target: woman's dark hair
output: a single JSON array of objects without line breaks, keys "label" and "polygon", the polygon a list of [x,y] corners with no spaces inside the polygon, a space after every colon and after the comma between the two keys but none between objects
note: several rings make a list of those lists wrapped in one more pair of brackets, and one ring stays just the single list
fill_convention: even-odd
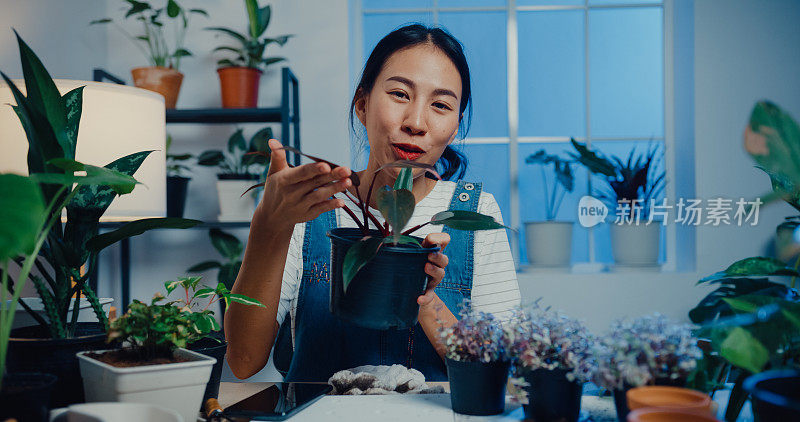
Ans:
[{"label": "woman's dark hair", "polygon": [[[429,27],[419,24],[411,24],[400,28],[393,31],[381,39],[374,48],[366,62],[351,103],[350,112],[350,124],[354,131],[354,111],[356,102],[361,95],[371,92],[377,78],[385,63],[392,54],[400,50],[421,44],[431,44],[447,55],[455,65],[461,77],[462,92],[459,110],[459,132],[463,140],[468,130],[472,112],[470,78],[468,64],[461,45],[459,41],[445,30],[440,28]],[[437,162],[437,169],[444,180],[460,179],[465,175],[467,164],[467,158],[463,153],[448,145]],[[467,114],[465,119],[465,110]]]}]

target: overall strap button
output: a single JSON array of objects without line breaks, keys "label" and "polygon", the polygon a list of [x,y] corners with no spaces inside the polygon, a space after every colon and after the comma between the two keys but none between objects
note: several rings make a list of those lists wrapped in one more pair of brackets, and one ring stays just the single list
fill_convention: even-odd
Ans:
[{"label": "overall strap button", "polygon": [[474,185],[471,183],[465,183],[464,185],[464,189],[466,190],[470,190],[470,191],[474,189]]},{"label": "overall strap button", "polygon": [[464,192],[461,192],[458,197],[460,201],[465,202],[469,200],[470,199],[470,195]]}]

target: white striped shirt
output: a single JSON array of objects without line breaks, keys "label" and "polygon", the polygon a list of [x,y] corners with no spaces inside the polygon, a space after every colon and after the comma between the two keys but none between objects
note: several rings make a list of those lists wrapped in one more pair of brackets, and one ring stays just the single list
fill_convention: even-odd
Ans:
[{"label": "white striped shirt", "polygon": [[[520,304],[520,294],[513,259],[505,229],[475,231],[473,278],[471,298],[474,309],[495,314],[498,318],[505,319],[510,316],[510,310]],[[280,326],[289,311],[295,312],[299,285],[303,271],[302,249],[304,241],[305,223],[295,225],[291,240],[283,275],[277,320]],[[435,213],[448,209],[457,183],[448,181],[438,181],[432,191],[416,205],[414,212],[406,227],[411,227],[428,222]],[[478,202],[477,212],[494,217],[497,222],[503,222],[499,207],[492,194],[482,192]],[[337,227],[357,227],[351,217],[342,209],[336,209]],[[431,233],[441,232],[442,226],[427,225],[412,234],[422,238]],[[354,203],[341,193],[335,196],[344,199],[346,205],[360,217],[361,215]],[[382,224],[383,222],[380,212],[369,208]],[[450,309],[456,315],[458,309]],[[447,256],[447,247],[443,252]]]}]

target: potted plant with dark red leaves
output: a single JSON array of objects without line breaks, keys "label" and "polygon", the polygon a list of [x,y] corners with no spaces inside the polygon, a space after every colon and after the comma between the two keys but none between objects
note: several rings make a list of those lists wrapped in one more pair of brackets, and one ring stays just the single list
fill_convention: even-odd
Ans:
[{"label": "potted plant with dark red leaves", "polygon": [[265,127],[254,133],[248,141],[244,137],[242,128],[238,129],[230,136],[227,145],[227,151],[217,150],[206,150],[197,157],[198,166],[218,167],[217,180],[217,188],[220,210],[219,221],[250,221],[254,212],[257,201],[256,191],[243,196],[243,193],[258,179],[269,164],[269,149],[267,145],[268,141],[273,136],[271,127]]},{"label": "potted plant with dark red leaves", "polygon": [[[161,7],[155,6],[146,1],[134,0],[125,0],[126,11],[124,19],[134,19],[137,25],[142,25],[142,32],[135,36],[119,25],[116,26],[147,58],[149,66],[134,68],[131,72],[135,86],[156,92],[165,97],[165,107],[170,110],[175,108],[184,75],[179,70],[181,58],[193,55],[183,46],[191,15],[196,14],[208,17],[207,12],[202,9],[184,9],[177,0],[166,0]],[[114,23],[113,18],[103,18],[92,21],[89,25]],[[175,35],[172,39],[166,34]]]},{"label": "potted plant with dark red leaves", "polygon": [[524,379],[528,403],[523,405],[525,417],[541,422],[561,421],[574,422],[579,418],[583,383],[591,379],[596,367],[591,348],[593,337],[581,322],[549,309],[540,307],[537,302],[532,307],[517,310],[511,321],[505,325],[509,344],[509,354],[512,359],[514,377]]},{"label": "potted plant with dark red leaves", "polygon": [[[177,411],[186,421],[195,420],[202,403],[214,365],[220,362],[216,359],[185,348],[220,328],[209,307],[220,300],[264,307],[259,301],[237,294],[233,294],[221,283],[215,288],[204,286],[198,289],[199,276],[165,282],[165,287],[168,295],[180,286],[184,293],[180,299],[162,303],[167,298],[158,292],[148,304],[134,300],[126,314],[111,322],[107,341],[121,342],[124,347],[120,349],[78,353],[87,402],[102,402],[107,401],[147,403],[165,407]],[[198,300],[208,298],[204,306]]]},{"label": "potted plant with dark red leaves", "polygon": [[471,415],[494,415],[504,412],[506,386],[510,365],[506,348],[507,344],[505,333],[500,321],[492,314],[474,310],[469,301],[465,299],[460,308],[457,322],[449,327],[440,326],[439,333],[440,339],[445,348],[445,359],[450,387],[452,409],[457,413]]},{"label": "potted plant with dark red leaves", "polygon": [[593,352],[598,366],[593,379],[597,385],[613,392],[615,405],[619,422],[624,422],[629,411],[626,399],[626,392],[632,388],[649,385],[685,387],[689,376],[695,370],[697,360],[702,358],[702,351],[698,346],[698,339],[694,337],[691,325],[672,322],[665,315],[655,314],[638,318],[631,321],[625,320],[615,321],[606,335],[598,339]]},{"label": "potted plant with dark red leaves", "polygon": [[264,36],[271,19],[271,6],[258,7],[257,0],[244,0],[248,19],[248,31],[244,34],[229,28],[221,27],[212,27],[207,29],[229,36],[240,45],[234,47],[227,45],[217,47],[213,51],[221,51],[233,53],[232,57],[219,60],[217,70],[221,85],[222,108],[252,108],[257,107],[260,78],[265,68],[270,65],[286,59],[282,57],[265,57],[267,47],[272,44],[283,46],[292,35],[283,35],[272,38]]},{"label": "potted plant with dark red leaves", "polygon": [[166,143],[167,184],[166,186],[167,196],[167,217],[183,217],[188,190],[188,183],[192,179],[186,175],[192,170],[184,163],[193,158],[193,155],[189,153],[179,154],[174,154],[170,152],[173,139],[168,133]]}]

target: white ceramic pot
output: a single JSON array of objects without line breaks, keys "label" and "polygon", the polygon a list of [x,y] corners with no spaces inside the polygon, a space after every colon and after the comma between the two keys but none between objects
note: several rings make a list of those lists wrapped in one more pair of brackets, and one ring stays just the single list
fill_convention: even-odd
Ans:
[{"label": "white ceramic pot", "polygon": [[543,222],[533,222],[525,223],[527,256],[530,264],[535,267],[568,267],[571,262],[573,222],[566,222],[547,221]]},{"label": "white ceramic pot", "polygon": [[649,225],[641,224],[637,225],[633,224],[611,224],[610,229],[613,255],[615,260],[615,265],[621,267],[648,267],[653,268],[658,266],[660,239],[662,225],[656,221]]},{"label": "white ceramic pot", "polygon": [[148,404],[134,403],[111,403],[84,403],[71,405],[67,408],[55,409],[51,411],[51,422],[182,422],[181,416],[173,410]]},{"label": "white ceramic pot", "polygon": [[187,359],[187,362],[121,368],[115,367],[88,357],[89,352],[77,352],[85,393],[86,402],[122,402],[151,404],[174,410],[179,413],[185,422],[194,422],[197,418],[206,386],[216,359],[182,348],[175,350],[175,355]]},{"label": "white ceramic pot", "polygon": [[220,208],[219,221],[250,221],[255,210],[256,202],[256,189],[243,196],[242,195],[248,188],[259,182],[256,180],[217,180],[217,188]]}]

